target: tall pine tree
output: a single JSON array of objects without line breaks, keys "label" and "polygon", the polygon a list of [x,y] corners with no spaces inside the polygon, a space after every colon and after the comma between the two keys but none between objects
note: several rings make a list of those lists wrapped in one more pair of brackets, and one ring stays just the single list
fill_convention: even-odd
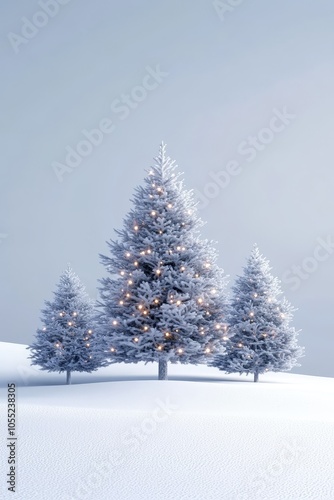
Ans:
[{"label": "tall pine tree", "polygon": [[229,330],[225,353],[216,355],[211,364],[228,373],[254,373],[254,381],[258,382],[259,374],[269,371],[287,371],[297,365],[297,359],[303,355],[303,348],[299,347],[297,343],[298,332],[290,325],[294,310],[286,299],[280,300],[279,297],[282,293],[278,279],[273,277],[270,272],[271,268],[268,261],[260,254],[258,247],[255,244],[244,271],[243,275],[237,278],[233,291],[228,318]]},{"label": "tall pine tree", "polygon": [[210,242],[200,239],[199,233],[203,224],[196,212],[196,205],[191,192],[185,190],[174,162],[166,156],[165,145],[162,144],[154,165],[149,171],[143,186],[136,188],[132,209],[124,221],[124,229],[117,231],[118,241],[107,242],[112,256],[100,256],[109,276],[102,279],[99,324],[105,340],[105,353],[110,362],[120,362],[135,363],[141,361],[159,363],[159,379],[167,379],[167,362],[202,364],[219,349],[225,326],[225,278],[223,272],[216,264],[217,255]]},{"label": "tall pine tree", "polygon": [[32,353],[30,357],[33,365],[39,365],[41,369],[51,372],[67,372],[66,383],[71,384],[71,375],[72,371],[91,372],[104,364],[97,346],[97,339],[94,329],[94,309],[93,304],[86,293],[83,285],[69,266],[61,276],[55,292],[53,301],[46,301],[41,318],[43,326],[37,330],[36,340],[29,348]]}]

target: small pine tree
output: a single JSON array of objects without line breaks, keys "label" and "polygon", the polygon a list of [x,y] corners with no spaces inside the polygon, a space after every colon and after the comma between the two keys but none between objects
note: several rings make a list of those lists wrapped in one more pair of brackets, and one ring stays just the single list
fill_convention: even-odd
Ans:
[{"label": "small pine tree", "polygon": [[222,270],[216,264],[217,255],[210,242],[200,239],[199,230],[203,223],[196,213],[196,205],[191,192],[184,190],[173,161],[167,157],[163,143],[154,166],[149,170],[144,186],[137,188],[134,198],[134,207],[124,221],[124,229],[117,232],[120,240],[108,242],[112,257],[101,255],[102,262],[111,276],[101,279],[100,328],[104,333],[107,356],[110,362],[120,362],[135,363],[141,361],[159,363],[159,379],[167,379],[167,362],[194,363],[206,363],[209,356],[218,351],[224,329],[225,301],[225,278]]},{"label": "small pine tree", "polygon": [[217,355],[211,364],[228,373],[254,373],[254,382],[258,382],[259,374],[269,371],[287,371],[297,365],[297,359],[303,355],[304,349],[298,346],[297,342],[298,332],[289,325],[292,318],[294,309],[286,299],[280,301],[278,296],[282,294],[279,280],[271,275],[269,263],[260,253],[258,248],[255,244],[242,276],[237,278],[233,291],[228,318],[229,330],[225,353]]},{"label": "small pine tree", "polygon": [[93,304],[86,293],[83,285],[69,266],[61,276],[57,289],[54,293],[54,300],[45,302],[46,306],[42,311],[42,317],[43,327],[38,329],[35,342],[29,348],[31,352],[32,365],[39,365],[41,369],[51,372],[67,372],[66,384],[71,384],[71,375],[72,371],[90,372],[102,366],[103,362],[99,356],[99,351],[97,347],[97,340],[94,328],[94,309]]}]

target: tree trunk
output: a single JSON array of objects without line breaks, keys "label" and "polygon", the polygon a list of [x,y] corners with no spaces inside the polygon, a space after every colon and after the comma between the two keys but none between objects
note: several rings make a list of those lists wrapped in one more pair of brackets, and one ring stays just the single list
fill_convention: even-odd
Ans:
[{"label": "tree trunk", "polygon": [[258,382],[259,380],[259,374],[256,370],[256,372],[254,372],[254,382]]},{"label": "tree trunk", "polygon": [[168,379],[167,370],[167,360],[163,359],[159,359],[159,380],[166,380]]},{"label": "tree trunk", "polygon": [[71,371],[67,370],[66,373],[66,384],[69,385],[71,384]]}]

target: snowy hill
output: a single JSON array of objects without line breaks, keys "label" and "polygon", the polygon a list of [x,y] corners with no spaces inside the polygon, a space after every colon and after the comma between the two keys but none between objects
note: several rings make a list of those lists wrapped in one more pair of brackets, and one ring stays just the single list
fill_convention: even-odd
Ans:
[{"label": "snowy hill", "polygon": [[[216,369],[199,366],[170,365],[170,381],[156,381],[157,365],[115,365],[92,374],[74,374],[72,386],[64,386],[65,375],[49,374],[30,367],[25,346],[0,342],[1,419],[5,419],[7,383],[17,382],[18,458],[17,490],[15,496],[6,490],[6,475],[8,466],[2,458],[0,497],[27,500],[113,499],[126,500],[237,500],[257,499],[265,500],[334,500],[334,379],[288,374],[269,374],[261,377],[259,384],[253,384],[251,377],[226,376]],[[6,455],[5,445],[7,436],[6,428],[1,425],[2,457]]]}]

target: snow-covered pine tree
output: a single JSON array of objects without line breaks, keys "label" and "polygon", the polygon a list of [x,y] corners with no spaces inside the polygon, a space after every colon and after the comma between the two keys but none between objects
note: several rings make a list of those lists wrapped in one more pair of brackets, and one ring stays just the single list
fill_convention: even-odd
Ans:
[{"label": "snow-covered pine tree", "polygon": [[228,373],[254,373],[254,381],[258,382],[259,374],[269,371],[287,371],[297,365],[297,359],[303,355],[304,349],[298,346],[298,332],[290,324],[294,310],[288,301],[279,297],[282,293],[279,280],[271,275],[269,261],[260,254],[258,247],[254,245],[243,274],[237,278],[233,290],[233,295],[228,316],[229,330],[225,353],[216,355],[211,364]]},{"label": "snow-covered pine tree", "polygon": [[107,242],[112,256],[101,255],[101,259],[110,276],[100,280],[100,328],[104,334],[106,355],[110,362],[120,362],[135,363],[141,361],[159,363],[159,380],[167,379],[167,362],[194,363],[206,363],[208,358],[219,349],[225,326],[225,290],[226,280],[223,272],[216,263],[217,255],[210,241],[200,239],[199,231],[203,223],[196,213],[196,205],[191,192],[184,189],[174,162],[166,156],[165,145],[161,144],[154,166],[149,170],[143,186],[136,188],[132,209],[124,221],[124,228],[117,232],[119,240]]},{"label": "snow-covered pine tree", "polygon": [[27,348],[31,350],[32,365],[39,365],[42,370],[61,372],[67,372],[66,383],[71,384],[71,375],[72,371],[89,372],[95,370],[104,364],[97,346],[97,340],[94,329],[94,310],[93,303],[85,292],[85,288],[69,266],[61,276],[52,302],[46,300],[41,319],[43,326],[37,330],[35,342]]}]

